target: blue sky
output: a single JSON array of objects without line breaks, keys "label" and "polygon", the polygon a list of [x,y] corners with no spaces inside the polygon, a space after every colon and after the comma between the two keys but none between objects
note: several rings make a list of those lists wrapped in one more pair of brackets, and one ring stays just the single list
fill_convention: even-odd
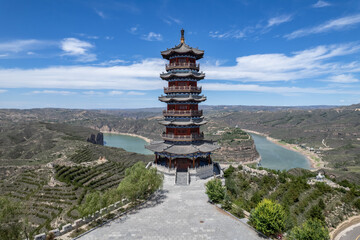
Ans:
[{"label": "blue sky", "polygon": [[360,103],[360,1],[330,0],[263,0],[189,1],[162,1],[68,0],[57,1],[39,0],[0,0],[0,108],[62,107],[67,108],[125,108],[164,107],[157,99],[166,83],[159,78],[159,73],[165,71],[160,52],[179,43],[181,27],[185,29],[186,44],[205,50],[205,57],[200,62],[201,68],[206,74],[205,80],[199,83],[208,99],[204,104],[215,105],[276,105],[280,106],[313,105],[347,105]]}]

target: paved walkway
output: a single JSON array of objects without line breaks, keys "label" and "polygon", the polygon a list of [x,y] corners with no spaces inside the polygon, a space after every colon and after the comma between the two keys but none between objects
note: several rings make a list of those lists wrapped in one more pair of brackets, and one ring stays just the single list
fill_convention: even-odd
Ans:
[{"label": "paved walkway", "polygon": [[207,202],[207,196],[205,193],[205,180],[194,181],[188,186],[180,186],[174,185],[174,179],[165,175],[163,190],[151,201],[139,209],[83,236],[80,240],[85,240],[106,239],[110,240],[115,239],[227,239],[250,240],[255,240],[264,239],[246,225],[223,212]]},{"label": "paved walkway", "polygon": [[359,240],[360,238],[360,223],[357,224],[352,226],[348,228],[339,234],[335,239],[336,240]]}]

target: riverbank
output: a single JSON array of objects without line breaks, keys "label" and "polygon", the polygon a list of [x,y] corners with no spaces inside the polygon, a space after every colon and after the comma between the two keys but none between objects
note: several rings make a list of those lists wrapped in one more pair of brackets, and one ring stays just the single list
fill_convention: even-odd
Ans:
[{"label": "riverbank", "polygon": [[312,168],[316,170],[317,169],[323,168],[325,163],[322,161],[320,156],[315,153],[301,148],[299,145],[295,144],[291,144],[283,142],[279,139],[277,139],[273,138],[266,134],[251,130],[245,129],[241,129],[246,132],[255,134],[266,137],[266,139],[272,142],[289,150],[297,152],[304,156],[309,162]]},{"label": "riverbank", "polygon": [[148,143],[152,142],[151,141],[150,139],[143,136],[131,133],[126,133],[114,131],[101,131],[102,133],[115,134],[123,135],[128,136],[137,137],[141,139],[142,139]]}]

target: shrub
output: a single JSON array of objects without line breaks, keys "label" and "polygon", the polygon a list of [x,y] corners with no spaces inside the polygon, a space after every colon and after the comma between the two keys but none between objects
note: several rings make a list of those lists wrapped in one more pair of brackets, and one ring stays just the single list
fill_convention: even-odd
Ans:
[{"label": "shrub", "polygon": [[224,172],[224,177],[226,178],[230,177],[235,170],[235,169],[231,164]]},{"label": "shrub", "polygon": [[125,178],[121,181],[118,187],[119,193],[126,198],[131,201],[136,201],[142,199],[144,199],[151,194],[161,187],[163,182],[163,176],[158,174],[156,168],[146,169],[144,162],[138,162],[126,170],[125,174]]},{"label": "shrub", "polygon": [[250,218],[250,224],[258,230],[268,236],[270,236],[281,233],[285,228],[285,212],[283,208],[280,204],[274,202],[268,199],[263,199],[257,206],[256,208],[251,211]]},{"label": "shrub", "polygon": [[22,230],[22,224],[20,220],[21,208],[19,208],[19,203],[12,201],[5,197],[0,197],[0,239],[7,240],[20,239],[22,238],[21,234]]},{"label": "shrub", "polygon": [[325,218],[323,214],[322,209],[317,205],[313,205],[315,206],[312,206],[308,213],[308,219],[317,219],[324,222],[325,220]]},{"label": "shrub", "polygon": [[222,208],[228,211],[231,210],[232,206],[232,202],[230,197],[226,192],[224,198],[224,199],[221,206]]},{"label": "shrub", "polygon": [[302,226],[293,228],[289,235],[289,240],[308,240],[312,239],[321,240],[328,240],[330,239],[329,234],[327,229],[320,220],[314,219],[310,219],[303,223]]},{"label": "shrub", "polygon": [[360,199],[358,199],[354,202],[354,206],[359,210],[360,210]]},{"label": "shrub", "polygon": [[206,183],[206,193],[211,201],[215,203],[219,203],[224,199],[225,195],[225,189],[222,185],[221,181],[222,180],[214,178],[216,179],[211,180]]}]

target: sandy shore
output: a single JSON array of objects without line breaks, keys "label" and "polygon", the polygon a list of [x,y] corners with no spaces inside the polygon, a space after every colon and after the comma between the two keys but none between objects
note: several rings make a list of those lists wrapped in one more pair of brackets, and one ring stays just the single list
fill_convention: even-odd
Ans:
[{"label": "sandy shore", "polygon": [[105,133],[116,134],[129,136],[136,137],[140,138],[144,140],[148,143],[152,142],[151,141],[150,139],[143,136],[131,133],[126,133],[114,131],[102,131],[100,132]]},{"label": "sandy shore", "polygon": [[323,168],[324,166],[324,162],[322,161],[320,156],[315,153],[308,150],[302,148],[298,145],[281,142],[281,140],[270,137],[266,134],[246,129],[243,129],[245,132],[252,133],[266,137],[267,139],[268,140],[272,142],[289,150],[297,152],[303,155],[309,162],[312,168],[317,169]]}]

